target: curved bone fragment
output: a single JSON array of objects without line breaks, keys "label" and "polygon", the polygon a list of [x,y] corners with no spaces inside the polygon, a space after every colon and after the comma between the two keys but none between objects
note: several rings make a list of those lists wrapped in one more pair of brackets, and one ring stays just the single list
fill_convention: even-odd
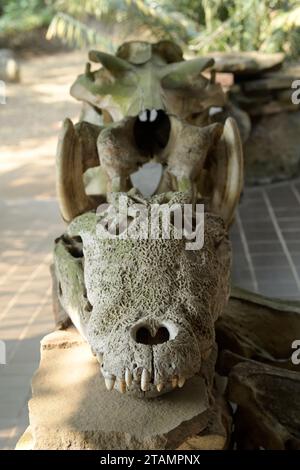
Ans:
[{"label": "curved bone fragment", "polygon": [[118,76],[121,74],[134,70],[134,67],[127,61],[113,55],[103,52],[93,50],[89,52],[89,59],[93,62],[101,63],[113,76]]},{"label": "curved bone fragment", "polygon": [[[200,73],[209,67],[214,66],[214,59],[210,58],[204,58],[200,57],[193,59],[174,63],[166,65],[163,69],[162,74],[162,86],[166,88],[178,88],[186,86],[195,79],[199,79]],[[203,87],[207,84],[208,80],[203,77],[201,77],[203,80]]]},{"label": "curved bone fragment", "polygon": [[225,123],[224,127],[223,134],[214,152],[214,164],[211,173],[213,181],[213,193],[211,203],[211,211],[218,214],[223,218],[227,226],[231,223],[234,216],[235,209],[238,203],[243,186],[243,154],[242,145],[237,125],[233,118],[228,118]]},{"label": "curved bone fragment", "polygon": [[83,180],[83,174],[86,168],[100,163],[93,159],[91,163],[84,162],[84,157],[87,143],[81,139],[72,122],[70,119],[65,119],[60,136],[57,150],[56,169],[57,192],[62,216],[65,221],[69,222],[75,217],[96,207],[94,199],[86,195]]}]

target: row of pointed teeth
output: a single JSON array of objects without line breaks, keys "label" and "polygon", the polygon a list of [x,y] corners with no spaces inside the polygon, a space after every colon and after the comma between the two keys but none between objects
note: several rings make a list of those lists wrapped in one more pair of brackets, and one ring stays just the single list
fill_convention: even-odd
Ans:
[{"label": "row of pointed teeth", "polygon": [[[125,393],[127,389],[132,385],[133,379],[132,372],[126,368],[125,377],[117,380],[118,388],[121,393]],[[143,369],[141,376],[140,386],[142,391],[147,392],[150,387],[150,375],[147,369]],[[107,390],[111,391],[115,387],[116,377],[107,373],[102,369],[102,374],[104,378]],[[172,389],[177,387],[182,388],[185,382],[185,378],[181,377],[173,376],[171,380]],[[165,385],[164,383],[158,383],[156,386],[158,392],[162,391]]]},{"label": "row of pointed teeth", "polygon": [[140,112],[138,117],[141,122],[146,122],[149,120],[150,122],[154,122],[157,119],[158,113],[156,109],[153,109],[149,110],[144,110]]}]

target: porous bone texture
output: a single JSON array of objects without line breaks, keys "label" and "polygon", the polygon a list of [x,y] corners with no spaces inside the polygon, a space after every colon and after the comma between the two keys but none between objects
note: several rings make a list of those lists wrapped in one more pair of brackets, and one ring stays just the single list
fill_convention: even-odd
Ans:
[{"label": "porous bone texture", "polygon": [[[68,229],[69,237],[81,236],[83,246],[83,262],[75,262],[79,280],[83,269],[86,293],[80,291],[80,282],[75,291],[69,288],[66,257],[74,270],[74,261],[62,239],[57,243],[55,258],[56,271],[61,285],[61,301],[66,310],[75,304],[68,297],[76,295],[82,298],[81,306],[86,302],[90,308],[82,308],[77,312],[72,311],[73,317],[95,353],[101,357],[103,376],[123,381],[126,374],[134,379],[127,388],[132,391],[139,390],[140,381],[146,381],[146,391],[149,396],[157,393],[157,384],[164,384],[163,392],[168,390],[174,377],[187,379],[201,370],[202,359],[206,358],[215,341],[214,323],[224,308],[229,296],[230,246],[222,218],[205,212],[204,223],[204,245],[201,249],[187,250],[187,238],[176,239],[175,227],[171,226],[170,239],[152,239],[136,240],[119,236],[113,239],[107,237],[102,222],[104,218],[93,213],[87,213],[73,220]],[[185,196],[176,192],[169,200],[163,194],[142,202],[141,206],[150,211],[151,203],[182,204]],[[136,218],[132,216],[128,232],[135,229]],[[65,252],[64,268],[61,265],[61,249]],[[138,338],[141,331],[150,333],[146,338]],[[167,337],[160,338],[159,332],[167,332]],[[131,199],[129,205],[137,202]]]}]

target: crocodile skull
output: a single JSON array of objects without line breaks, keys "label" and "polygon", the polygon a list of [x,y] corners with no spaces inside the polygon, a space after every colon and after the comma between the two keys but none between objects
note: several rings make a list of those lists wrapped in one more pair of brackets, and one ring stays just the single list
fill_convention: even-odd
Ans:
[{"label": "crocodile skull", "polygon": [[[101,369],[108,389],[115,388],[122,392],[126,391],[149,396],[165,393],[175,386],[183,386],[185,380],[200,372],[214,346],[215,341],[214,324],[226,304],[229,295],[230,247],[224,222],[221,217],[206,212],[204,219],[204,245],[202,249],[186,250],[186,237],[177,239],[172,225],[169,239],[161,239],[108,238],[100,222],[103,217],[91,212],[75,218],[69,226],[66,235],[57,241],[55,251],[55,268],[58,281],[60,302],[101,362]],[[147,211],[152,204],[182,204],[187,198],[186,193],[175,193],[170,196],[164,194],[145,201],[139,199]],[[79,239],[82,244],[82,254],[78,248]],[[130,203],[135,202],[135,197],[130,196]],[[132,217],[130,226],[135,223]]]}]

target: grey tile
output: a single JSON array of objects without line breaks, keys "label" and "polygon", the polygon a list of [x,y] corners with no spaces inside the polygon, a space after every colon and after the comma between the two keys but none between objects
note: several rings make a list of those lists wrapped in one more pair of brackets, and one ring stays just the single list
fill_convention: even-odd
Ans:
[{"label": "grey tile", "polygon": [[242,221],[251,220],[262,221],[266,221],[264,220],[269,219],[269,213],[267,209],[263,209],[259,208],[255,209],[256,208],[249,208],[241,206],[240,214]]},{"label": "grey tile", "polygon": [[242,266],[238,265],[237,266],[233,266],[231,275],[236,278],[241,278],[245,280],[252,280],[252,277],[250,269],[246,266]]},{"label": "grey tile", "polygon": [[265,241],[274,242],[279,241],[279,239],[275,230],[271,231],[262,231],[248,230],[244,233],[246,233],[246,238],[248,242],[267,242]]},{"label": "grey tile", "polygon": [[25,402],[26,402],[26,397],[24,397],[24,400],[20,402],[17,401],[13,403],[11,402],[7,402],[1,401],[0,404],[0,418],[3,419],[17,419],[19,414],[23,407]]},{"label": "grey tile", "polygon": [[248,281],[238,280],[235,283],[233,280],[232,284],[236,286],[253,292],[257,291],[255,289],[254,283],[252,281]]},{"label": "grey tile", "polygon": [[287,186],[277,187],[271,187],[265,190],[265,192],[272,203],[281,205],[284,203],[287,205],[293,204],[295,205],[299,204],[297,198],[289,185],[285,185]]},{"label": "grey tile", "polygon": [[243,267],[248,267],[248,261],[245,255],[241,253],[237,253],[233,251],[232,260],[232,262],[233,268],[238,267],[242,268]]},{"label": "grey tile", "polygon": [[294,253],[296,254],[300,254],[300,239],[299,241],[291,240],[286,240],[286,244],[290,253],[293,255]]},{"label": "grey tile", "polygon": [[274,255],[269,253],[265,253],[263,254],[253,254],[251,258],[254,266],[257,267],[267,267],[271,268],[282,267],[289,267],[288,258],[284,255],[278,255],[274,256]]},{"label": "grey tile", "polygon": [[299,206],[297,207],[283,207],[285,208],[279,207],[273,207],[275,215],[279,218],[283,217],[286,218],[295,217],[299,217],[300,215],[300,210]]},{"label": "grey tile", "polygon": [[299,291],[297,287],[296,283],[284,282],[279,282],[260,281],[258,284],[258,289],[261,294],[272,297],[277,298],[282,298],[280,297],[288,298],[291,296],[295,296],[299,295]]},{"label": "grey tile", "polygon": [[300,239],[300,230],[296,230],[290,231],[282,230],[282,233],[284,240],[295,241],[299,241]]},{"label": "grey tile", "polygon": [[288,219],[278,219],[278,223],[281,230],[289,231],[290,230],[300,230],[300,218],[292,218]]},{"label": "grey tile", "polygon": [[293,254],[291,255],[293,262],[297,268],[300,267],[300,254]]},{"label": "grey tile", "polygon": [[238,241],[231,240],[232,248],[233,252],[237,254],[240,256],[244,254],[244,246],[241,240],[236,240]]},{"label": "grey tile", "polygon": [[281,244],[279,241],[275,242],[270,241],[272,242],[266,241],[265,242],[259,241],[255,241],[253,242],[249,242],[248,245],[249,251],[251,255],[254,254],[272,254],[273,256],[284,255],[284,252]]},{"label": "grey tile", "polygon": [[259,221],[254,220],[250,221],[244,221],[243,224],[244,229],[247,234],[248,231],[263,232],[271,232],[275,231],[273,222],[272,222],[270,218],[269,220]]},{"label": "grey tile", "polygon": [[241,243],[242,241],[240,233],[231,233],[230,232],[229,237],[232,243],[239,243],[239,242]]},{"label": "grey tile", "polygon": [[281,267],[277,269],[273,268],[269,268],[261,267],[255,269],[255,275],[258,283],[262,282],[266,282],[269,281],[270,283],[274,283],[272,282],[280,283],[283,279],[285,283],[295,283],[295,278],[290,268],[285,267]]},{"label": "grey tile", "polygon": [[241,208],[244,213],[249,211],[256,212],[261,211],[265,211],[267,214],[268,210],[266,204],[263,198],[259,198],[261,199],[245,200],[244,199],[241,205]]}]

